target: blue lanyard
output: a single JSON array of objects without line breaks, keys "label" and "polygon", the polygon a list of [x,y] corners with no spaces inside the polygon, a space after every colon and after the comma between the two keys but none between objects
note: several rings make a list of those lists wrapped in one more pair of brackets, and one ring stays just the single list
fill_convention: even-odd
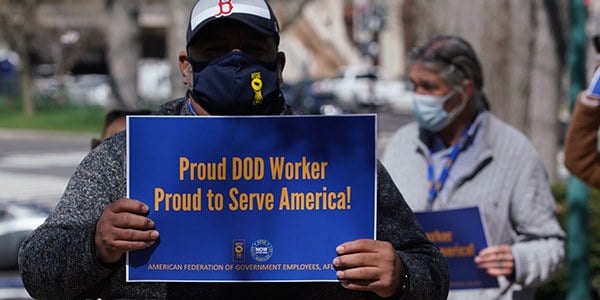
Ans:
[{"label": "blue lanyard", "polygon": [[193,115],[195,115],[196,117],[197,114],[194,109],[189,99],[188,98],[187,103],[188,108],[192,114]]},{"label": "blue lanyard", "polygon": [[463,132],[459,140],[453,145],[450,153],[447,157],[447,159],[439,177],[436,181],[435,178],[435,171],[433,163],[432,154],[430,150],[427,155],[428,171],[428,185],[429,191],[427,205],[427,209],[431,210],[433,206],[433,203],[442,189],[448,177],[450,170],[454,164],[461,150],[463,149],[466,142],[471,133],[470,128],[472,124],[470,124]]}]

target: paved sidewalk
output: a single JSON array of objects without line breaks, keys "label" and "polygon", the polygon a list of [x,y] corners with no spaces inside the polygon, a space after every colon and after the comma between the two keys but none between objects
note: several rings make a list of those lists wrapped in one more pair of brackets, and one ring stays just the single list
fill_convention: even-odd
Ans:
[{"label": "paved sidewalk", "polygon": [[53,176],[19,174],[6,172],[0,172],[0,189],[2,192],[0,195],[0,201],[21,201],[32,202],[43,205],[47,207],[53,207],[61,196],[67,184],[68,178]]},{"label": "paved sidewalk", "polygon": [[23,130],[12,130],[0,129],[0,201],[18,201],[33,202],[50,207],[54,206],[62,194],[73,171],[89,150],[89,141],[92,134],[77,134]]},{"label": "paved sidewalk", "polygon": [[0,139],[10,139],[14,138],[23,139],[43,139],[66,140],[83,140],[81,139],[89,140],[95,134],[91,133],[73,133],[54,131],[46,131],[26,129],[12,129],[0,128]]},{"label": "paved sidewalk", "polygon": [[62,194],[68,182],[70,176],[62,175],[55,175],[35,174],[34,172],[42,168],[49,169],[62,167],[63,168],[75,168],[87,152],[70,152],[66,153],[47,153],[38,157],[33,157],[36,155],[17,155],[0,158],[0,192],[0,201],[22,201],[33,202],[50,207],[54,206]]}]

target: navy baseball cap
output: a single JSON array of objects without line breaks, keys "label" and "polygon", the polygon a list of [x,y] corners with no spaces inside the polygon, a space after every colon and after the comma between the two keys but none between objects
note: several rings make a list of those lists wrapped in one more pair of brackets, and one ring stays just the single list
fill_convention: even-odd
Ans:
[{"label": "navy baseball cap", "polygon": [[264,0],[198,0],[194,6],[190,15],[187,31],[187,36],[186,49],[200,30],[209,23],[215,20],[223,18],[231,19],[239,21],[247,25],[257,31],[265,35],[274,37],[276,43],[279,44],[279,27],[278,22],[269,4]]}]

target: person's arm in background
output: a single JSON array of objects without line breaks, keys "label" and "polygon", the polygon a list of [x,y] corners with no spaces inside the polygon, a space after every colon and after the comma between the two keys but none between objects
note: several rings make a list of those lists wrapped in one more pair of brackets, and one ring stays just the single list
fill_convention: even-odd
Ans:
[{"label": "person's arm in background", "polygon": [[600,91],[600,68],[598,68],[587,92],[583,92],[579,94],[573,111],[572,117],[566,137],[565,144],[565,165],[570,172],[594,188],[600,188],[600,155],[597,144],[598,136],[598,131],[600,124],[600,94],[596,94]]},{"label": "person's arm in background", "polygon": [[513,224],[515,237],[511,249],[515,264],[514,273],[509,279],[526,286],[537,286],[548,281],[553,278],[563,265],[565,257],[565,234],[558,221],[556,214],[556,202],[551,190],[544,164],[538,156],[533,157],[533,150],[530,155],[523,157],[530,163],[524,162],[519,163],[522,169],[519,176],[516,180],[517,184],[512,192],[513,196],[510,205],[510,220]]}]

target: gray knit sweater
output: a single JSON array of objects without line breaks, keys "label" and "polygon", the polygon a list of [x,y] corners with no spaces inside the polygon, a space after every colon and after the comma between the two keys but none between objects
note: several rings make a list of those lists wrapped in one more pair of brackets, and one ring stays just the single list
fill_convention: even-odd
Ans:
[{"label": "gray knit sweater", "polygon": [[[53,299],[101,298],[108,299],[259,299],[348,299],[377,298],[374,294],[348,291],[336,283],[219,283],[215,284],[199,283],[188,284],[162,283],[125,283],[124,261],[109,266],[101,263],[95,257],[93,239],[95,226],[106,205],[126,195],[126,137],[124,133],[120,133],[105,141],[85,157],[71,178],[63,195],[50,217],[22,245],[19,257],[20,270],[24,284],[31,295],[36,298]],[[448,278],[447,263],[437,248],[426,240],[413,214],[383,167],[378,165],[377,239],[392,242],[409,275],[408,286],[404,293],[405,299],[445,299],[448,291]],[[163,115],[186,115],[191,114],[182,98],[161,106],[155,113]]]},{"label": "gray knit sweater", "polygon": [[[536,286],[548,281],[560,269],[565,255],[564,242],[565,235],[559,224],[555,214],[555,200],[551,192],[544,166],[532,145],[525,136],[499,119],[489,112],[483,112],[481,125],[476,136],[477,143],[470,146],[475,154],[467,157],[459,155],[452,170],[461,172],[455,172],[454,185],[449,187],[448,197],[445,201],[435,200],[434,210],[478,205],[482,212],[489,234],[489,244],[494,245],[508,244],[512,246],[512,251],[515,258],[515,274],[512,278],[499,277],[500,289],[452,290],[449,294],[449,299],[533,299]],[[398,130],[392,137],[382,158],[382,162],[389,171],[394,181],[413,210],[422,211],[426,209],[428,192],[427,171],[427,146],[419,136],[425,137],[415,121]]]}]

